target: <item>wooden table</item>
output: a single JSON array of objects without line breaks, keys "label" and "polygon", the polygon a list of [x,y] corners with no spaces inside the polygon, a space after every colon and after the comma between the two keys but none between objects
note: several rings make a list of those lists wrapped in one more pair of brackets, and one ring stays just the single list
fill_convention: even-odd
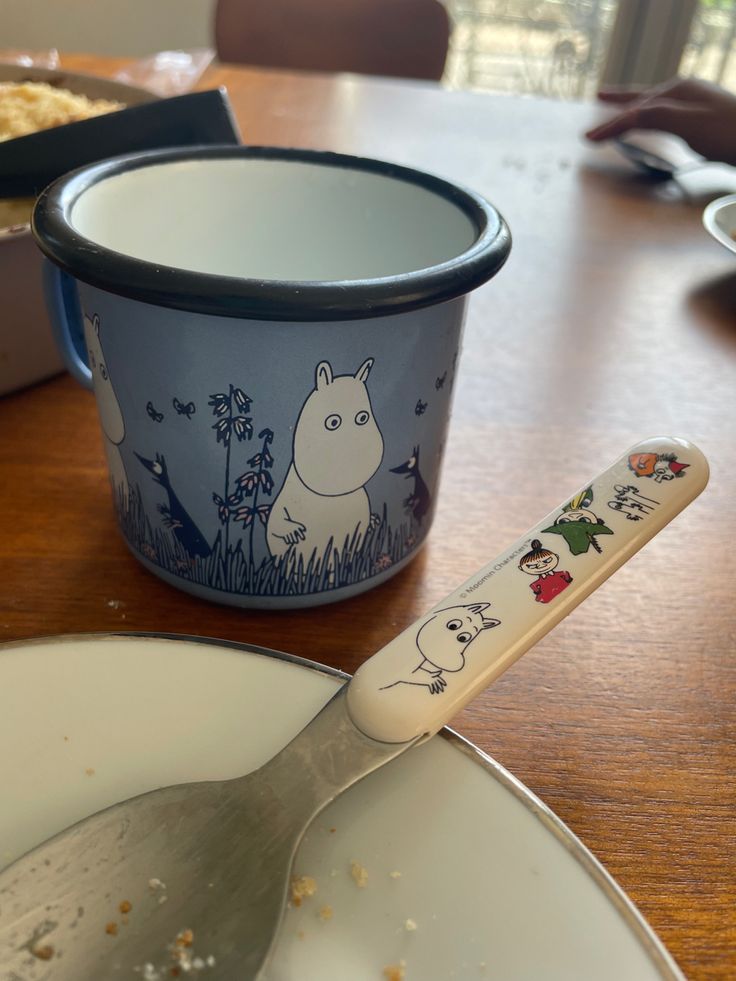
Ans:
[{"label": "wooden table", "polygon": [[[310,77],[224,67],[211,70],[203,85],[227,84],[246,142],[346,150],[414,165],[469,185],[495,202],[510,223],[515,243],[506,269],[472,297],[436,522],[424,552],[395,579],[361,597],[313,612],[249,613],[197,601],[152,577],[131,556],[115,528],[93,398],[65,376],[0,400],[0,640],[83,631],[165,631],[234,639],[295,653],[350,671],[636,440],[663,433],[691,438],[711,458],[710,487],[690,509],[454,721],[455,728],[501,762],[556,811],[628,892],[692,981],[736,978],[736,615],[733,596],[736,586],[736,261],[702,231],[701,209],[665,185],[652,185],[581,141],[579,135],[596,113],[592,106],[447,92],[431,85],[342,77]],[[116,63],[78,56],[65,62],[72,69],[110,71]]]}]

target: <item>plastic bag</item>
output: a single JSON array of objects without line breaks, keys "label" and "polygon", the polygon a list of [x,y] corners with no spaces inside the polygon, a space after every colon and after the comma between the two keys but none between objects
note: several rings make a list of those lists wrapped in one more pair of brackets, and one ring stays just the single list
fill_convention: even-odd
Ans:
[{"label": "plastic bag", "polygon": [[0,62],[19,65],[25,67],[37,67],[51,69],[58,69],[60,66],[59,52],[55,49],[51,49],[47,51],[37,52],[28,52],[4,49],[0,51]]},{"label": "plastic bag", "polygon": [[[184,94],[192,89],[215,58],[215,50],[210,48],[199,48],[187,50],[162,51],[132,62],[113,75],[115,80],[146,89],[162,97]],[[52,49],[47,51],[35,52],[0,50],[0,62],[24,66],[57,70],[62,68],[58,50]]]},{"label": "plastic bag", "polygon": [[117,72],[114,76],[115,80],[147,89],[162,97],[174,96],[190,91],[215,58],[215,49],[201,48],[184,51],[162,51],[134,62]]}]

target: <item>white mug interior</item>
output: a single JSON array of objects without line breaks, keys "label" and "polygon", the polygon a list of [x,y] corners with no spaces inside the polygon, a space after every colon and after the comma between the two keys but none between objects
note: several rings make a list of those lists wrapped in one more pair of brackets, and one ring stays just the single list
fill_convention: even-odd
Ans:
[{"label": "white mug interior", "polygon": [[478,238],[478,228],[459,205],[427,187],[388,174],[295,160],[246,158],[230,159],[177,160],[135,168],[104,179],[87,188],[74,203],[70,218],[72,228],[87,239],[114,252],[151,263],[204,274],[275,281],[327,282],[381,279],[432,268],[464,254]]}]

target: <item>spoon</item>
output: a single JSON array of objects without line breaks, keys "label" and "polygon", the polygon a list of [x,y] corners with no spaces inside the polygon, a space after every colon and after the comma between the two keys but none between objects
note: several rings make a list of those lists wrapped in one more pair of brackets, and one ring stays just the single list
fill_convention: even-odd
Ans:
[{"label": "spoon", "polygon": [[[691,151],[685,158],[681,150],[679,155],[684,159],[679,163],[653,148],[657,144],[651,143],[646,146],[642,139],[638,142],[633,138],[628,139],[621,137],[613,140],[614,144],[620,152],[645,173],[654,178],[661,180],[670,180],[688,172],[709,166],[709,162],[701,157],[693,160],[694,155]],[[671,147],[670,152],[677,156]]]},{"label": "spoon", "polygon": [[[699,449],[681,439],[657,438],[638,444],[369,660],[290,743],[258,771],[233,780],[181,785],[154,791],[113,806],[71,827],[25,855],[0,874],[0,960],[2,981],[111,981],[135,977],[148,981],[199,973],[216,981],[249,981],[266,977],[269,957],[285,906],[293,857],[308,824],[329,802],[359,779],[428,738],[562,619],[696,497],[708,482],[708,464]],[[136,910],[128,925],[109,933],[99,914],[103,901]],[[157,887],[165,883],[165,903]]]}]

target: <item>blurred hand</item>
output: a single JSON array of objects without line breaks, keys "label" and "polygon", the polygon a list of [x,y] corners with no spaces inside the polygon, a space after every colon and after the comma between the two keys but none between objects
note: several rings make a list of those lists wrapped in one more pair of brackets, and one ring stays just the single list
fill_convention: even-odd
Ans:
[{"label": "blurred hand", "polygon": [[597,94],[601,101],[622,107],[611,119],[587,132],[585,136],[592,141],[597,142],[619,136],[632,129],[657,130],[671,133],[684,139],[692,149],[709,159],[736,165],[736,96],[713,84],[695,79],[674,79],[659,86],[647,89],[604,89]]}]

